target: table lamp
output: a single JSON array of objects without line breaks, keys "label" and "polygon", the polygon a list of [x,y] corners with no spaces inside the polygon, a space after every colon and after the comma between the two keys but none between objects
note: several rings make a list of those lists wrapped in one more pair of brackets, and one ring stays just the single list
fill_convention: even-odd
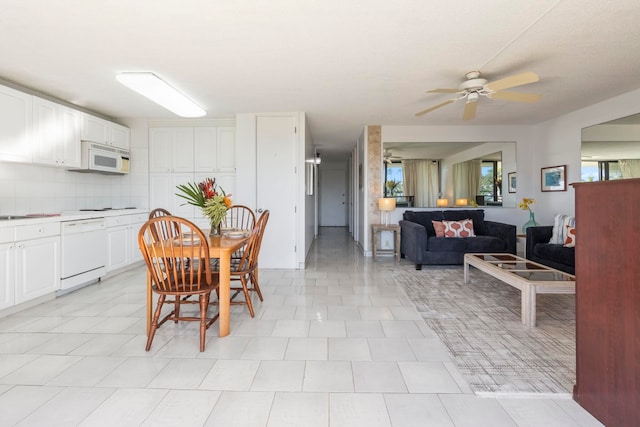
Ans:
[{"label": "table lamp", "polygon": [[468,200],[465,198],[458,198],[460,199],[456,199],[456,205],[459,206],[467,206],[468,204]]},{"label": "table lamp", "polygon": [[441,198],[437,199],[437,206],[439,207],[443,207],[448,206],[448,199],[444,198]]},{"label": "table lamp", "polygon": [[378,209],[382,212],[384,221],[384,225],[388,225],[388,212],[395,210],[396,206],[396,198],[378,198]]}]

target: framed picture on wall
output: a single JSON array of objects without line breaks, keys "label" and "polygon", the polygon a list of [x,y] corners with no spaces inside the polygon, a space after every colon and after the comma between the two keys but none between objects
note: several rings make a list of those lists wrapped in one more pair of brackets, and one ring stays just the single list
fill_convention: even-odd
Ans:
[{"label": "framed picture on wall", "polygon": [[508,174],[508,192],[511,193],[515,193],[516,191],[516,172],[511,172],[509,173]]},{"label": "framed picture on wall", "polygon": [[552,191],[566,191],[566,165],[559,166],[547,167],[541,169],[541,191],[545,192]]}]

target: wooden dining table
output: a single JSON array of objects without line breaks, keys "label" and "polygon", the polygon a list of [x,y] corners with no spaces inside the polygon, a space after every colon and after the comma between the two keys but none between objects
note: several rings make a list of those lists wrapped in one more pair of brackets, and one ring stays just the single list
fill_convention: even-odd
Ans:
[{"label": "wooden dining table", "polygon": [[[224,337],[230,334],[230,283],[231,255],[235,252],[243,247],[249,240],[249,236],[240,238],[220,236],[209,236],[209,230],[203,230],[204,234],[209,237],[209,257],[219,259],[220,268],[219,273],[219,336]],[[147,336],[151,327],[153,303],[151,277],[147,272]]]}]

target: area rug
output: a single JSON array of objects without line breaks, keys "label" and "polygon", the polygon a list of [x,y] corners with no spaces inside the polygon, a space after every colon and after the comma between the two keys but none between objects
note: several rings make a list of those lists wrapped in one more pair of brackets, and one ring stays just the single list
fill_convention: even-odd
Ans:
[{"label": "area rug", "polygon": [[575,295],[537,295],[537,326],[533,328],[524,327],[520,319],[520,291],[511,287],[484,273],[471,267],[469,285],[464,284],[462,267],[445,267],[423,266],[423,270],[417,270],[411,265],[387,265],[394,278],[414,304],[426,322],[446,345],[454,362],[474,392],[478,394],[489,393],[563,394],[571,393],[575,380]]}]

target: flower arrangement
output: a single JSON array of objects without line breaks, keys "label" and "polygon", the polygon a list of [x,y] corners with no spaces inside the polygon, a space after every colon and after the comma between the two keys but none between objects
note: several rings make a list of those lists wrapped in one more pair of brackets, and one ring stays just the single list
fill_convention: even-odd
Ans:
[{"label": "flower arrangement", "polygon": [[215,179],[207,178],[199,183],[188,183],[185,185],[178,185],[177,188],[180,192],[175,194],[188,201],[187,203],[201,208],[203,215],[210,219],[212,232],[219,231],[220,224],[225,217],[228,208],[232,206],[231,194],[226,194],[224,190],[216,184]]},{"label": "flower arrangement", "polygon": [[535,199],[531,198],[524,198],[521,200],[523,201],[518,204],[518,208],[522,209],[523,210],[528,210],[529,212],[533,212],[530,205],[535,204]]}]

